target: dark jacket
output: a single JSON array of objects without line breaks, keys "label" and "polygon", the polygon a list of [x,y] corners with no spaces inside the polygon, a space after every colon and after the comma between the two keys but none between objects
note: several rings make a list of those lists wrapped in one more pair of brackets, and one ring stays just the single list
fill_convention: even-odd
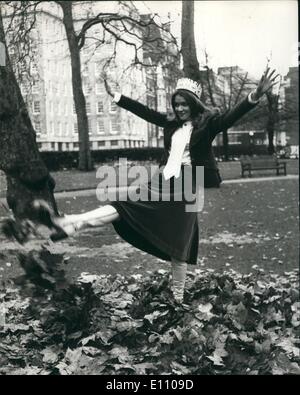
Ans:
[{"label": "dark jacket", "polygon": [[[192,166],[204,166],[204,185],[206,188],[211,187],[219,187],[221,180],[219,173],[217,164],[213,153],[212,142],[218,133],[229,128],[240,118],[251,109],[255,107],[255,104],[251,104],[247,97],[234,107],[233,109],[222,114],[215,112],[206,111],[197,118],[193,120],[193,128],[189,145],[189,148]],[[140,103],[127,97],[122,95],[118,105],[123,108],[133,113],[143,119],[164,129],[164,153],[160,165],[166,164],[169,156],[169,152],[171,145],[171,139],[173,134],[181,125],[176,119],[172,119],[166,114],[155,111]]]}]

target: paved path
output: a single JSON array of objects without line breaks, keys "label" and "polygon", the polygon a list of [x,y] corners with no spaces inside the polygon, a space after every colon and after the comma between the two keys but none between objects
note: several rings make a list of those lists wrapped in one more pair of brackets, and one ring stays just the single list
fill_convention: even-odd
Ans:
[{"label": "paved path", "polygon": [[[299,176],[297,175],[288,175],[286,176],[263,177],[253,178],[235,179],[222,181],[222,184],[247,183],[252,182],[275,181],[289,180],[293,179],[298,180]],[[58,199],[72,197],[77,196],[75,197],[82,196],[91,196],[95,195],[95,188],[83,190],[59,192],[55,194],[55,198]],[[106,191],[112,193],[117,190],[122,193],[122,192],[126,193],[128,188],[128,187],[124,186],[119,188],[109,187]],[[134,187],[129,187],[129,189],[135,190],[137,186],[132,186]]]},{"label": "paved path", "polygon": [[[277,181],[291,180],[292,179],[298,180],[299,176],[297,175],[288,175],[286,176],[278,176],[250,178],[244,178],[228,180],[225,180],[221,183],[224,184],[249,183],[254,182]],[[70,191],[60,192],[55,193],[55,198],[58,199],[71,198],[75,196],[78,197],[91,196],[95,195],[96,188],[91,189],[77,190]],[[119,193],[126,193],[128,188],[134,190],[137,188],[136,186],[130,187],[123,186],[118,188],[112,187],[108,187],[107,190],[108,193],[114,193],[117,189]],[[6,203],[6,199],[1,197],[0,202],[2,203]]]}]

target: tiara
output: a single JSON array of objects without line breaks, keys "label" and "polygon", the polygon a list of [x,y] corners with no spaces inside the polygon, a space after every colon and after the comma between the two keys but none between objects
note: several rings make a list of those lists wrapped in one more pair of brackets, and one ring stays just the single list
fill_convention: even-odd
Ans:
[{"label": "tiara", "polygon": [[187,90],[192,92],[194,94],[199,98],[200,98],[202,90],[201,85],[196,82],[188,78],[180,78],[177,83],[176,90],[181,89]]}]

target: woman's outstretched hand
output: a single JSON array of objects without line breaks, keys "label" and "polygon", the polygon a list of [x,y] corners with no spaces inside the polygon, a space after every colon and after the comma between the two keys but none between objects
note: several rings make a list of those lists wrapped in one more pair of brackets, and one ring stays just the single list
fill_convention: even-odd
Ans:
[{"label": "woman's outstretched hand", "polygon": [[256,89],[253,93],[252,96],[253,100],[257,101],[266,93],[276,84],[280,81],[275,81],[279,75],[278,73],[275,77],[274,75],[275,69],[270,72],[270,68],[268,67],[265,72],[262,76],[260,81]]}]

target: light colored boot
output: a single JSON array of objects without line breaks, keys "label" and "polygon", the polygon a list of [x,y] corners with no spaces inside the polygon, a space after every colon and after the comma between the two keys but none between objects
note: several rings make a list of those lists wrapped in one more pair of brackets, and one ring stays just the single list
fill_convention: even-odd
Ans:
[{"label": "light colored boot", "polygon": [[51,235],[51,240],[56,241],[68,237],[72,235],[78,231],[85,228],[102,226],[110,223],[118,219],[119,215],[115,208],[110,205],[106,205],[99,208],[82,214],[72,215],[67,215],[63,217],[56,217],[53,221],[58,228],[58,231]]},{"label": "light colored boot", "polygon": [[119,214],[114,207],[110,205],[106,205],[97,209],[82,214],[74,215],[57,216],[48,204],[48,203],[42,200],[34,200],[32,207],[33,212],[35,215],[36,221],[46,226],[50,229],[54,229],[55,230],[50,237],[53,241],[61,240],[70,236],[81,229],[89,227],[96,227],[111,223],[119,218]]},{"label": "light colored boot", "polygon": [[177,303],[182,303],[183,301],[185,284],[187,268],[187,263],[185,262],[179,261],[173,258],[172,259],[172,290],[174,298]]}]

